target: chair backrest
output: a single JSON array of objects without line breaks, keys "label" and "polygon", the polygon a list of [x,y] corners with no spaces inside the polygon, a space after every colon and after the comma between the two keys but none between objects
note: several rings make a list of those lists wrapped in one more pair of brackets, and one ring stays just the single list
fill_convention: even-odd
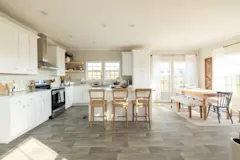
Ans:
[{"label": "chair backrest", "polygon": [[226,108],[229,107],[230,102],[232,97],[232,92],[217,92],[217,98],[218,96],[217,100],[218,98],[217,102],[217,106],[222,108]]},{"label": "chair backrest", "polygon": [[148,88],[143,88],[139,89],[135,89],[135,93],[136,99],[141,98],[142,99],[146,99],[150,100],[152,89]]},{"label": "chair backrest", "polygon": [[113,95],[113,100],[127,100],[128,98],[128,89],[116,89],[112,91]]},{"label": "chair backrest", "polygon": [[105,98],[105,90],[101,89],[90,89],[89,92],[90,101],[95,100],[104,100]]}]

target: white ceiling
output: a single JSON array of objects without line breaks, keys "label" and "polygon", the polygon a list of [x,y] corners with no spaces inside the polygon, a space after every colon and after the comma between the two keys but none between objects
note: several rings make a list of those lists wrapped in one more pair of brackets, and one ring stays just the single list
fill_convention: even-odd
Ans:
[{"label": "white ceiling", "polygon": [[[240,34],[240,0],[0,0],[0,7],[4,12],[30,27],[45,34],[52,39],[65,46],[70,50],[84,50],[93,49],[100,50],[121,49],[142,46],[148,47],[155,50],[190,50],[197,49],[209,44],[221,41],[225,39]],[[41,12],[47,13],[45,17]]]}]

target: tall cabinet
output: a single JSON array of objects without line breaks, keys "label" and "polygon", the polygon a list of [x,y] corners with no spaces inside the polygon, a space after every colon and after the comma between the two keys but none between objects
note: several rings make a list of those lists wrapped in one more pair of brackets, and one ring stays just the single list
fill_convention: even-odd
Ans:
[{"label": "tall cabinet", "polygon": [[133,55],[133,86],[136,88],[146,88],[150,87],[150,52],[146,50],[134,50],[132,51]]}]

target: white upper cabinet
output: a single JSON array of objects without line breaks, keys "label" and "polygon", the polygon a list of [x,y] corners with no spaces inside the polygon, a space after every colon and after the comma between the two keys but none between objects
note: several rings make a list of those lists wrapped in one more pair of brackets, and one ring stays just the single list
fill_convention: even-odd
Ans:
[{"label": "white upper cabinet", "polygon": [[57,68],[57,75],[60,76],[65,76],[65,54],[66,50],[63,49],[58,46],[48,46],[48,58],[49,62],[50,62],[57,66],[58,70]]},{"label": "white upper cabinet", "polygon": [[6,23],[0,19],[0,60],[0,73],[17,73],[18,71],[18,29]]},{"label": "white upper cabinet", "polygon": [[36,74],[37,72],[37,37],[35,34],[31,33],[10,21],[1,17],[0,18],[0,58],[1,56],[0,63],[0,73],[17,74]]},{"label": "white upper cabinet", "polygon": [[30,69],[30,73],[33,74],[37,74],[38,70],[38,54],[37,56],[38,52],[37,43],[37,38],[33,36],[30,36],[29,41],[30,46],[29,47],[30,53],[29,51],[30,63],[29,65]]},{"label": "white upper cabinet", "polygon": [[133,60],[132,56],[133,56],[131,52],[122,52],[122,75],[125,76],[131,76],[132,74],[133,67],[132,62],[133,64]]},{"label": "white upper cabinet", "polygon": [[22,31],[19,31],[19,50],[18,48],[19,54],[19,58],[18,62],[19,72],[25,74],[23,73],[28,73],[29,71],[30,56],[29,49],[30,48],[29,45],[30,44],[29,41],[29,35],[26,33]]}]

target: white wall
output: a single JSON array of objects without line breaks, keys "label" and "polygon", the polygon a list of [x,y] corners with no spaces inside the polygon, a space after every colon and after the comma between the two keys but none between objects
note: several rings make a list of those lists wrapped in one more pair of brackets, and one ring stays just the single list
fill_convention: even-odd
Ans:
[{"label": "white wall", "polygon": [[[203,48],[199,50],[198,58],[199,80],[199,84],[200,88],[205,88],[205,73],[204,62],[205,58],[212,57],[212,53],[213,49],[214,49],[228,45],[233,43],[240,42],[240,36],[235,36],[237,37],[234,37],[225,41],[208,46]],[[234,48],[235,52],[237,50],[239,50],[240,53],[240,45],[236,45],[225,49],[230,50]]]},{"label": "white wall", "polygon": [[23,81],[23,83],[27,86],[29,85],[29,81],[32,80],[46,80],[55,78],[54,79],[56,80],[54,84],[55,86],[56,84],[56,86],[60,84],[60,80],[59,76],[56,76],[56,71],[47,70],[39,69],[38,74],[34,75],[25,75],[9,74],[0,74],[0,82],[12,82],[14,80],[18,81],[16,82]]}]

